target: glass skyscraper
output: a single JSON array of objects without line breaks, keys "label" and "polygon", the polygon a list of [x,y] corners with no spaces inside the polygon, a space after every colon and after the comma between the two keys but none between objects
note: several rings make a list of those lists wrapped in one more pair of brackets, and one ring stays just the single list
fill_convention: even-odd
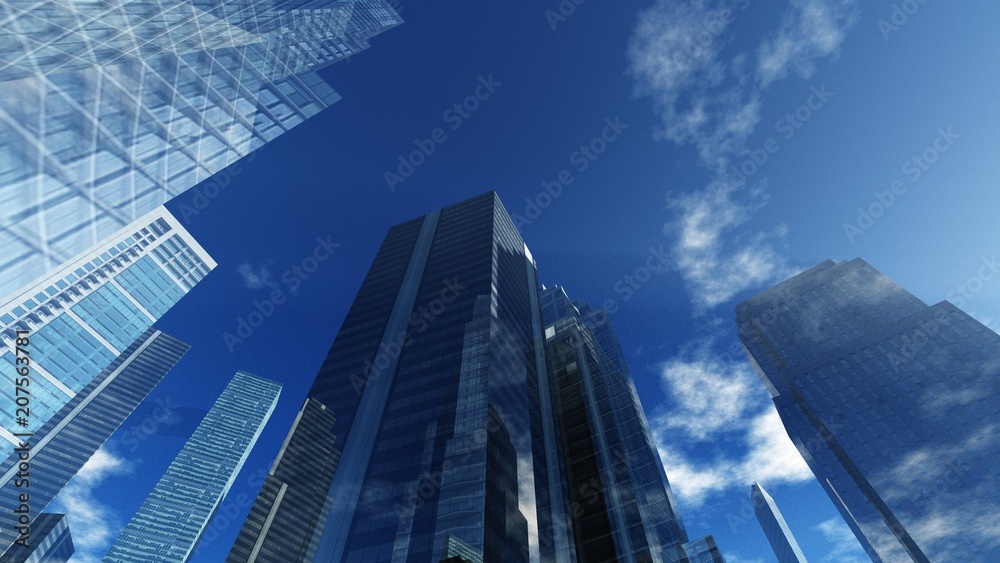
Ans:
[{"label": "glass skyscraper", "polygon": [[[611,325],[589,324],[599,313],[542,290],[531,255],[495,193],[490,192],[390,228],[308,395],[337,414],[333,432],[343,453],[325,499],[331,508],[314,561],[325,563],[424,563],[446,560],[479,563],[528,562],[535,534],[543,561],[684,561],[685,534]],[[587,386],[601,389],[583,398],[579,381],[585,371]],[[565,371],[567,376],[549,376],[550,368]],[[547,349],[557,354],[547,365]],[[587,504],[596,495],[601,506]],[[579,494],[581,484],[591,488]]]},{"label": "glass skyscraper", "polygon": [[402,22],[385,0],[125,0],[114,2],[85,2],[0,0],[0,84],[0,300],[180,193],[208,178],[340,98],[315,71],[367,48],[371,37]]},{"label": "glass skyscraper", "polygon": [[227,559],[227,563],[287,563],[291,561],[312,561],[330,509],[327,493],[340,457],[340,452],[334,448],[336,437],[333,433],[335,414],[313,398],[309,398],[298,414],[286,439],[260,490],[258,495]]},{"label": "glass skyscraper", "polygon": [[686,563],[725,563],[725,560],[715,542],[713,536],[709,535],[683,545],[688,558]]},{"label": "glass skyscraper", "polygon": [[[23,493],[30,493],[29,512],[32,517],[43,511],[62,489],[189,349],[187,345],[155,329],[148,329],[70,400],[29,439],[30,467],[31,478],[27,487],[18,487],[19,457],[17,452],[6,457],[0,467],[0,513],[11,514],[21,503],[18,496]],[[0,526],[0,552],[10,547],[21,535],[13,526]],[[38,541],[39,515],[30,525],[29,543]]]},{"label": "glass skyscraper", "polygon": [[15,406],[15,343],[17,330],[30,330],[31,414],[27,427],[14,426],[14,412],[0,422],[0,459],[7,459],[17,442],[16,432],[35,432],[76,396],[104,369],[209,272],[217,264],[165,208],[161,207],[105,238],[103,243],[78,255],[50,273],[23,288],[0,305],[0,401]]},{"label": "glass skyscraper", "polygon": [[759,483],[755,482],[751,487],[751,498],[755,514],[770,544],[779,563],[806,563],[806,559],[776,504],[767,492]]},{"label": "glass skyscraper", "polygon": [[[554,423],[549,431],[558,454],[545,457],[553,467],[537,466],[536,483],[555,470],[554,478],[549,481],[549,497],[539,499],[540,515],[553,514],[553,522],[539,522],[539,542],[542,561],[615,562],[684,562],[686,557],[683,545],[688,540],[615,332],[604,311],[569,299],[562,287],[554,286],[541,292],[548,379],[543,386],[549,392],[541,394],[542,409]],[[557,545],[555,529],[562,522],[570,523],[565,532],[571,547]],[[561,497],[551,501],[558,490]]]},{"label": "glass skyscraper", "polygon": [[749,358],[771,394],[787,432],[873,561],[1000,561],[1000,506],[1000,450],[996,430],[1000,425],[1000,336],[946,301],[928,306],[859,258],[848,262],[826,261],[736,306],[736,322]]},{"label": "glass skyscraper", "polygon": [[276,406],[281,385],[240,370],[233,378],[111,548],[104,561],[110,563],[174,563],[187,560],[215,510],[220,504],[233,483]]},{"label": "glass skyscraper", "polygon": [[487,561],[528,561],[527,524],[522,509],[533,494],[530,413],[534,411],[536,369],[544,369],[534,261],[495,194],[491,192],[393,227],[388,233],[309,393],[336,413],[336,433],[343,453],[330,490],[332,510],[315,561],[356,563],[440,561],[450,538],[462,541]]},{"label": "glass skyscraper", "polygon": [[66,515],[60,514],[42,513],[36,518],[33,524],[33,534],[36,539],[27,547],[18,545],[2,556],[3,563],[64,563],[69,560],[75,551],[67,521]]}]

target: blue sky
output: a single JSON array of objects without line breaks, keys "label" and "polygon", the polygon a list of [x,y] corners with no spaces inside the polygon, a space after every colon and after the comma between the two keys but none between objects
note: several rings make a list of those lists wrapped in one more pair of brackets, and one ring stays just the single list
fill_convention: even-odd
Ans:
[{"label": "blue sky", "polygon": [[[554,1],[462,5],[400,0],[405,24],[376,38],[370,50],[322,72],[344,99],[215,178],[171,202],[169,206],[220,265],[156,326],[193,345],[189,353],[62,494],[82,562],[102,556],[236,370],[244,369],[284,383],[280,404],[193,561],[222,561],[256,493],[255,477],[267,470],[389,226],[490,189],[497,190],[536,258],[541,280],[597,304],[613,299],[617,327],[691,537],[713,534],[730,563],[775,560],[749,508],[749,484],[764,482],[811,561],[864,561],[864,555],[784,434],[764,389],[735,345],[734,304],[818,261],[862,257],[929,304],[947,298],[996,329],[1000,322],[1000,279],[991,268],[1000,252],[1000,194],[992,174],[1000,143],[1000,107],[996,103],[999,5],[986,2],[816,0],[636,1],[571,3]],[[244,342],[228,345],[224,337],[276,289],[288,296]],[[293,272],[317,247],[317,238],[340,245],[307,278]],[[385,179],[419,145],[435,147],[400,183]],[[453,107],[478,91],[480,96],[463,117]],[[645,278],[646,263],[664,263],[662,271]],[[746,181],[733,183],[732,167],[743,170]]]}]

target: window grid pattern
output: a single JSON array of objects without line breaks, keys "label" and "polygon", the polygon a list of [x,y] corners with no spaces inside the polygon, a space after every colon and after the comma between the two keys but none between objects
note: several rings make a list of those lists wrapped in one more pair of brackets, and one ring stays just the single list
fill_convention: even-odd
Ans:
[{"label": "window grid pattern", "polygon": [[270,0],[235,0],[224,2],[193,0],[119,0],[114,2],[0,1],[0,81],[4,84],[0,98],[0,296],[9,294],[114,233],[118,229],[237,161],[242,157],[340,99],[315,71],[367,48],[371,37],[402,22],[384,0],[285,2]]}]

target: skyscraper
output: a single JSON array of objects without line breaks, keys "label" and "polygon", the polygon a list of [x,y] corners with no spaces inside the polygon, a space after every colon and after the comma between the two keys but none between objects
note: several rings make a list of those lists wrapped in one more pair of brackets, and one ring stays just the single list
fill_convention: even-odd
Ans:
[{"label": "skyscraper", "polygon": [[53,271],[20,290],[0,306],[0,399],[15,405],[16,330],[30,331],[31,413],[26,427],[15,426],[13,416],[0,422],[0,459],[6,459],[19,442],[14,433],[37,431],[90,383],[93,379],[214,268],[216,263],[164,207],[160,207],[105,239],[103,243],[80,254]]},{"label": "skyscraper", "polygon": [[0,526],[0,553],[26,534],[30,543],[37,541],[42,523],[36,515],[43,511],[62,489],[188,350],[188,345],[152,328],[138,338],[95,378],[63,406],[31,437],[27,438],[30,468],[27,483],[18,478],[20,458],[17,452],[7,456],[0,466],[0,512],[11,515],[21,505],[20,494],[30,494],[27,505],[29,517],[34,519],[27,534],[12,526]]},{"label": "skyscraper", "polygon": [[315,71],[367,48],[371,37],[402,22],[385,0],[126,0],[110,3],[0,0],[0,12],[5,32],[0,40],[0,243],[0,299],[99,242],[122,227],[221,170],[340,99]]},{"label": "skyscraper", "polygon": [[725,563],[725,559],[718,548],[714,540],[713,536],[709,535],[684,544],[685,551],[688,557],[687,563]]},{"label": "skyscraper", "polygon": [[64,563],[69,560],[75,551],[65,514],[58,514],[44,513],[37,516],[33,525],[35,538],[29,546],[16,546],[8,552],[4,554],[2,560],[6,563]]},{"label": "skyscraper", "polygon": [[[572,523],[565,532],[573,548],[556,545],[554,523],[539,522],[539,541],[542,561],[614,562],[685,562],[684,543],[688,540],[620,346],[605,311],[569,299],[561,286],[547,288],[541,295],[548,380],[542,387],[549,391],[539,397],[554,423],[552,431],[559,452],[556,478],[548,481],[548,498],[539,499],[542,514],[553,513],[554,521]],[[536,482],[544,481],[550,468],[537,465]],[[557,493],[563,498],[550,502]]]},{"label": "skyscraper", "polygon": [[[592,323],[601,314],[550,293],[542,297],[534,260],[495,193],[490,192],[390,228],[308,395],[337,414],[333,432],[343,453],[325,499],[331,509],[314,561],[325,563],[464,561],[475,563],[527,562],[531,553],[529,537],[535,534],[544,561],[683,561],[686,538],[620,350],[609,324]],[[600,394],[580,395],[584,386]],[[547,364],[547,348],[557,355]],[[550,377],[550,368],[566,372]],[[587,504],[596,495],[600,506]]]},{"label": "skyscraper", "polygon": [[736,306],[736,319],[747,354],[770,393],[790,437],[871,558],[876,561],[1000,561],[1000,511],[995,500],[1000,497],[1000,450],[994,430],[1000,425],[1000,336],[944,300],[930,307],[860,259],[847,262],[826,261]]},{"label": "skyscraper", "polygon": [[753,504],[755,514],[777,558],[779,563],[805,563],[806,559],[775,502],[759,483],[755,482],[751,488],[751,500]]},{"label": "skyscraper", "polygon": [[232,485],[275,407],[282,387],[277,383],[240,371],[227,386],[161,479],[133,517],[104,559],[107,563],[173,563],[187,560],[212,515]]},{"label": "skyscraper", "polygon": [[340,452],[334,448],[336,437],[333,433],[335,414],[314,399],[307,399],[295,420],[277,457],[268,474],[227,559],[228,563],[287,563],[291,561],[312,561],[330,509],[327,501],[327,493],[340,457]]},{"label": "skyscraper", "polygon": [[536,369],[545,369],[537,336],[540,330],[534,261],[495,194],[491,192],[391,228],[325,360],[309,395],[337,413],[335,432],[343,453],[330,490],[332,508],[316,560],[325,562],[440,561],[450,536],[467,544],[487,561],[527,561],[527,524],[521,509],[532,494],[530,417],[533,410]]}]

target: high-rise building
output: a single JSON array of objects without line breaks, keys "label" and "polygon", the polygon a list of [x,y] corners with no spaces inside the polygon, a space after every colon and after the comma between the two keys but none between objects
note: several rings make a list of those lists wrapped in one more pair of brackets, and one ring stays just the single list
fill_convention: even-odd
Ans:
[{"label": "high-rise building", "polygon": [[32,524],[34,539],[27,545],[16,545],[2,556],[2,562],[7,563],[64,563],[69,560],[75,551],[65,514],[41,513]]},{"label": "high-rise building", "polygon": [[6,459],[19,442],[16,433],[37,431],[79,393],[217,264],[165,208],[161,207],[105,238],[103,243],[84,252],[20,290],[0,305],[0,400],[16,405],[17,330],[26,330],[29,346],[31,381],[30,415],[26,426],[16,426],[14,416],[0,421],[0,459]]},{"label": "high-rise building", "polygon": [[[35,541],[43,524],[40,514],[83,466],[188,350],[187,345],[151,327],[138,338],[95,378],[55,413],[33,436],[25,438],[30,468],[27,483],[19,478],[20,452],[8,455],[0,466],[0,513],[15,514],[14,510],[25,503],[31,521],[27,533],[13,526],[0,526],[0,551],[6,550],[25,535],[31,543]],[[21,503],[20,494],[29,493],[29,502]]]},{"label": "high-rise building", "polygon": [[227,563],[287,563],[291,561],[311,561],[315,556],[316,549],[330,509],[327,499],[327,493],[340,457],[340,452],[334,448],[336,437],[333,432],[335,414],[313,398],[306,400],[262,486],[258,495],[227,559]]},{"label": "high-rise building", "polygon": [[[539,386],[542,409],[555,424],[545,433],[552,433],[559,456],[546,456],[553,467],[536,466],[535,483],[545,480],[549,471],[556,472],[548,485],[548,498],[538,499],[544,515],[553,514],[553,522],[539,521],[539,542],[542,561],[615,562],[686,562],[683,545],[688,539],[615,332],[605,311],[569,299],[562,287],[554,286],[541,292],[548,380]],[[572,547],[556,545],[555,522],[570,522],[565,534]],[[563,498],[550,502],[557,493]]]},{"label": "high-rise building", "polygon": [[718,548],[714,540],[713,536],[709,535],[684,544],[685,551],[688,557],[687,563],[725,563],[725,559]]},{"label": "high-rise building", "polygon": [[108,563],[170,563],[187,560],[211,517],[231,487],[276,406],[281,386],[274,382],[240,371],[235,375],[147,498],[140,507],[103,560]]},{"label": "high-rise building", "polygon": [[463,542],[487,561],[528,561],[527,526],[522,507],[531,500],[531,427],[536,369],[543,369],[535,267],[529,252],[495,194],[491,192],[393,227],[388,233],[309,393],[337,414],[335,431],[343,453],[330,489],[332,510],[315,561],[345,562],[440,561],[450,537]]},{"label": "high-rise building", "polygon": [[1000,511],[994,499],[1000,498],[1000,454],[994,429],[1000,426],[1000,336],[946,301],[928,306],[860,259],[847,262],[826,261],[736,306],[736,317],[740,338],[755,369],[768,389],[790,437],[873,561],[1000,561]]},{"label": "high-rise building", "polygon": [[[325,563],[394,563],[438,561],[484,563],[527,562],[532,554],[529,537],[536,534],[544,562],[613,561],[683,562],[686,538],[618,344],[610,325],[586,325],[599,314],[566,301],[557,313],[556,298],[542,297],[534,260],[495,193],[490,192],[390,228],[308,395],[336,413],[334,432],[342,454],[326,500],[331,508],[314,561]],[[546,339],[559,355],[550,365],[565,372],[557,382],[546,362]],[[601,395],[581,396],[582,381]],[[590,362],[584,367],[570,366],[576,354]],[[601,506],[587,504],[596,496]]]},{"label": "high-rise building", "polygon": [[806,559],[780,511],[772,498],[759,483],[755,482],[751,487],[751,499],[755,514],[772,548],[779,563],[806,563]]},{"label": "high-rise building", "polygon": [[338,100],[338,96],[315,71],[367,48],[372,37],[402,22],[385,0],[126,0],[110,3],[0,0],[4,33],[0,41],[0,245],[0,299],[108,237],[117,230],[216,173]]}]

